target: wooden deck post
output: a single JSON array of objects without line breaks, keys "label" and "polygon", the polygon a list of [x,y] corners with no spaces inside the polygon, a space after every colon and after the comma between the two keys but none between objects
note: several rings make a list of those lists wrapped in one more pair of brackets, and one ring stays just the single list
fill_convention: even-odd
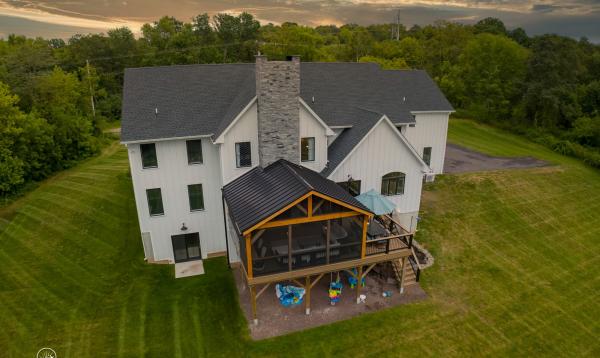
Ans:
[{"label": "wooden deck post", "polygon": [[310,276],[306,276],[305,289],[306,290],[305,294],[306,298],[305,301],[306,307],[305,311],[306,315],[310,315],[310,310],[311,290],[311,283]]},{"label": "wooden deck post", "polygon": [[360,290],[362,278],[362,272],[363,268],[362,265],[358,267],[357,272],[356,278],[357,282],[356,287],[356,302],[357,304],[360,303]]},{"label": "wooden deck post", "polygon": [[256,289],[254,285],[250,285],[250,294],[251,306],[252,312],[253,322],[256,326],[258,323],[257,315],[256,296]]},{"label": "wooden deck post", "polygon": [[330,250],[331,230],[331,220],[327,220],[326,237],[326,264],[329,264],[330,260]]},{"label": "wooden deck post", "polygon": [[292,271],[292,225],[288,225],[288,271]]},{"label": "wooden deck post", "polygon": [[364,214],[363,219],[362,235],[361,248],[361,258],[365,258],[366,254],[366,250],[367,232],[369,216],[365,215]]},{"label": "wooden deck post", "polygon": [[401,295],[404,291],[404,283],[405,273],[406,259],[404,256],[401,261],[402,262],[402,266],[400,276],[400,293]]}]

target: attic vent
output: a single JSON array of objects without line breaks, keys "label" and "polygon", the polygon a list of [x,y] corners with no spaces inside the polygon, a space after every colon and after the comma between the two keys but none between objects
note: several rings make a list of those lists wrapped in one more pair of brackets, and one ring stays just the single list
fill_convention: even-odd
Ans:
[{"label": "attic vent", "polygon": [[155,114],[155,120],[157,117],[158,113],[158,109],[159,108],[155,107],[155,112],[154,110]]},{"label": "attic vent", "polygon": [[315,101],[315,97],[313,95],[312,97],[312,103],[316,102]]},{"label": "attic vent", "polygon": [[403,96],[403,102],[406,102],[406,98],[407,97]]}]

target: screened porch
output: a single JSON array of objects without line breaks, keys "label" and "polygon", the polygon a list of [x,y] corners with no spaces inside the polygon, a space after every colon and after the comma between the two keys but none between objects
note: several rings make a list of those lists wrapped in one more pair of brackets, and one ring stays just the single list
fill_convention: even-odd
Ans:
[{"label": "screened porch", "polygon": [[244,236],[238,236],[242,262],[249,277],[255,277],[307,268],[360,258],[363,250],[363,227],[368,220],[367,213],[362,213],[354,210],[348,206],[341,205],[325,198],[311,194],[277,215],[271,220],[262,224],[250,233]]}]

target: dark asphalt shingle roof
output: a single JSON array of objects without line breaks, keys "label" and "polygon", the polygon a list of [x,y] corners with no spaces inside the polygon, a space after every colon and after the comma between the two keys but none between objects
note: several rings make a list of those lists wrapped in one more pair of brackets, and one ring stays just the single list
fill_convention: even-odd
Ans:
[{"label": "dark asphalt shingle roof", "polygon": [[[255,63],[243,64],[211,64],[151,67],[126,69],[124,82],[122,116],[122,142],[152,140],[167,138],[207,135],[218,136],[250,101],[255,95]],[[359,126],[364,119],[359,107],[386,114],[393,123],[410,123],[414,121],[410,111],[451,111],[452,107],[430,77],[422,70],[382,70],[378,65],[370,63],[315,63],[303,62],[301,66],[301,97],[328,126]],[[159,113],[155,117],[155,107]]]},{"label": "dark asphalt shingle roof", "polygon": [[[353,125],[362,120],[360,113],[355,110],[356,107],[370,110],[387,115],[393,123],[414,123],[411,111],[435,111],[454,110],[434,82],[425,71],[417,70],[382,70],[377,64],[371,63],[301,63],[301,96],[322,119],[330,126]],[[315,101],[311,102],[314,95]]]},{"label": "dark asphalt shingle roof", "polygon": [[[121,132],[122,141],[139,141],[166,138],[196,136],[213,134],[223,123],[232,121],[254,95],[254,65],[244,64],[230,64],[226,65],[192,65],[137,68],[126,69],[124,79]],[[159,110],[155,116],[155,108]]]},{"label": "dark asphalt shingle roof", "polygon": [[371,211],[334,182],[307,168],[281,159],[264,168],[256,167],[223,187],[223,194],[228,206],[230,214],[240,233],[244,231],[283,208],[290,203],[305,194],[313,190],[368,212]]}]

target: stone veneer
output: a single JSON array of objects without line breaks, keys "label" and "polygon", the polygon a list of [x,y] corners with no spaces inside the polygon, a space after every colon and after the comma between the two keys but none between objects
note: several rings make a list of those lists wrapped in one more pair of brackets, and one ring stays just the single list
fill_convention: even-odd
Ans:
[{"label": "stone veneer", "polygon": [[258,55],[256,59],[256,89],[258,117],[259,164],[264,167],[282,158],[294,163],[299,163],[299,117],[300,105],[299,101],[300,89],[300,56],[293,56],[290,61],[267,61],[267,57]]}]

